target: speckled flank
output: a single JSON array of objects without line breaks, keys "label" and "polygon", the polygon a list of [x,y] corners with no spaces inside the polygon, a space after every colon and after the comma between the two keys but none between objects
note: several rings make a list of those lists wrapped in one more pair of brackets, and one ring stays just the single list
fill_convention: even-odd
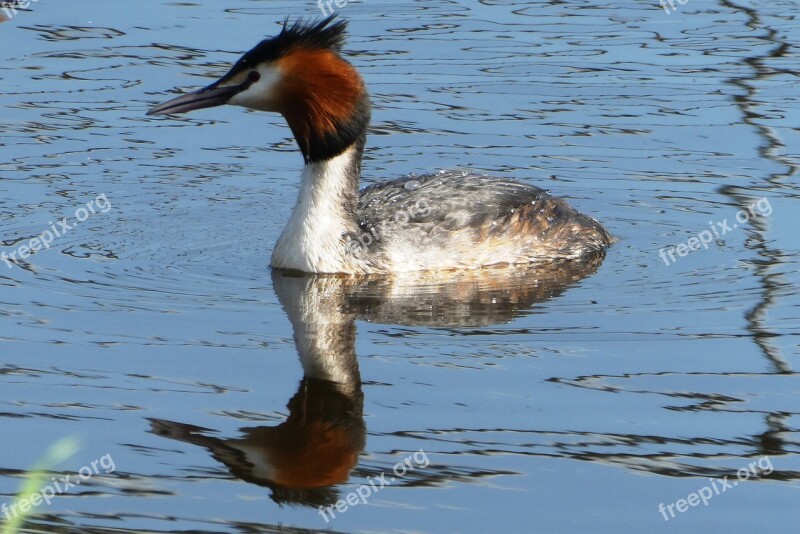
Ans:
[{"label": "speckled flank", "polygon": [[453,171],[443,171],[437,174],[410,177],[367,188],[361,192],[359,200],[359,225],[365,235],[371,236],[368,246],[359,245],[370,250],[379,269],[388,272],[451,269],[471,269],[489,266],[547,262],[556,259],[571,259],[602,252],[609,244],[610,236],[597,222],[573,209],[562,200],[552,197],[543,190],[513,180]]}]

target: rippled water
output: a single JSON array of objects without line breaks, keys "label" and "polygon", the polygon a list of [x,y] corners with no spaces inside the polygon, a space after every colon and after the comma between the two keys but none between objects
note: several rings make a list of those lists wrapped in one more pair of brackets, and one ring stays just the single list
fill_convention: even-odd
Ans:
[{"label": "rippled water", "polygon": [[[519,178],[547,188],[603,222],[619,239],[603,262],[486,279],[351,281],[286,277],[267,268],[270,252],[294,202],[301,160],[280,117],[221,107],[167,119],[143,115],[172,89],[204,86],[261,37],[275,33],[284,17],[318,16],[316,3],[245,0],[209,5],[151,0],[131,2],[40,0],[1,25],[0,252],[11,253],[64,218],[73,227],[45,249],[9,267],[0,261],[0,427],[3,431],[0,502],[11,504],[22,479],[51,444],[68,435],[82,439],[80,452],[47,475],[63,477],[108,454],[116,467],[59,496],[26,523],[31,532],[271,532],[297,529],[384,532],[558,532],[792,528],[798,475],[798,335],[797,142],[798,2],[689,1],[668,15],[656,2],[362,1],[339,10],[352,24],[347,53],[367,79],[375,107],[364,181],[457,166]],[[684,243],[765,197],[760,214],[667,266],[658,250]],[[316,507],[343,499],[405,460],[415,468],[327,523]],[[759,461],[759,475],[680,513],[673,504]],[[662,503],[676,512],[667,522],[658,509]]]}]

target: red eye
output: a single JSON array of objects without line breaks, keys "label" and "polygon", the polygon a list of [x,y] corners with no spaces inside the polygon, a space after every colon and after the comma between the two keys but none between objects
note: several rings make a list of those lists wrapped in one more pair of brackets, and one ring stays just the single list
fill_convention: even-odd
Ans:
[{"label": "red eye", "polygon": [[249,71],[247,79],[252,83],[254,83],[260,80],[261,76],[257,71]]}]

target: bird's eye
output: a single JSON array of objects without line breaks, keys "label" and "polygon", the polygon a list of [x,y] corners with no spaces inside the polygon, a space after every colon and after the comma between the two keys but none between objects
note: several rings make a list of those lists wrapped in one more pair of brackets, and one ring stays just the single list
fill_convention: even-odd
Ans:
[{"label": "bird's eye", "polygon": [[260,80],[261,76],[257,71],[250,71],[248,74],[247,78],[250,82],[254,83]]}]

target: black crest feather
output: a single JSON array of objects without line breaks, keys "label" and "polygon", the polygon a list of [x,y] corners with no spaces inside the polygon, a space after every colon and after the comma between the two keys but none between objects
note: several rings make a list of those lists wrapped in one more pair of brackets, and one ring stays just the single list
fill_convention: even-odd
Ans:
[{"label": "black crest feather", "polygon": [[297,47],[322,50],[329,49],[340,53],[346,37],[347,21],[334,21],[335,14],[317,22],[306,23],[301,18],[290,25],[287,17],[280,33],[274,37],[265,39],[241,57],[232,70],[250,67],[266,61],[274,61],[287,54],[293,49]]}]

